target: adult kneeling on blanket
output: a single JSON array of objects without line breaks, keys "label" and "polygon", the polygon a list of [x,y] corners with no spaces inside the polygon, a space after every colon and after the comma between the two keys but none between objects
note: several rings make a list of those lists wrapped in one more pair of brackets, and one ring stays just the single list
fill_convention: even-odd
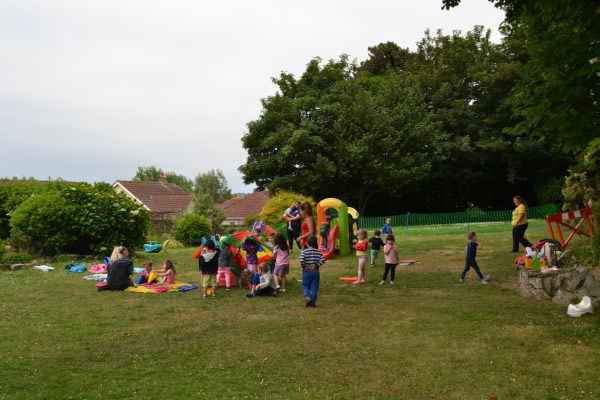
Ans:
[{"label": "adult kneeling on blanket", "polygon": [[111,290],[124,290],[133,285],[131,277],[133,272],[133,262],[127,258],[129,254],[127,248],[123,246],[118,246],[114,248],[111,256],[110,261],[107,267],[107,284],[98,288],[98,291]]}]

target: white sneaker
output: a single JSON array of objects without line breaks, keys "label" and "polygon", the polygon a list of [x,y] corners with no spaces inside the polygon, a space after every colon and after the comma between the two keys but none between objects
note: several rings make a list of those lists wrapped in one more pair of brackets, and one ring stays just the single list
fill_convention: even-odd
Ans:
[{"label": "white sneaker", "polygon": [[385,285],[385,281],[383,280],[378,284],[381,286]]},{"label": "white sneaker", "polygon": [[279,290],[280,289],[280,285],[276,285],[276,290]]},{"label": "white sneaker", "polygon": [[278,290],[282,293],[285,293],[286,291],[286,289],[284,288]]},{"label": "white sneaker", "polygon": [[394,285],[395,284],[394,281],[390,281],[390,285]]}]

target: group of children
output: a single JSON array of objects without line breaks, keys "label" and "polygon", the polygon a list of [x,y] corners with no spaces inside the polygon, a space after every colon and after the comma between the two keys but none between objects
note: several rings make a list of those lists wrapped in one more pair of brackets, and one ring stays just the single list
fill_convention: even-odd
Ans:
[{"label": "group of children", "polygon": [[[259,228],[254,233],[254,238],[248,236],[240,247],[246,252],[247,267],[242,273],[239,280],[240,286],[249,289],[245,297],[270,296],[276,296],[276,292],[285,293],[290,266],[289,257],[291,250],[283,233],[270,233],[269,242],[273,250],[273,256],[274,262],[271,268],[266,264],[259,264],[258,255],[259,247],[254,239],[261,236]],[[202,276],[203,298],[207,298],[210,290],[211,296],[215,299],[219,281],[224,277],[227,291],[233,288],[230,278],[230,265],[233,254],[230,246],[225,240],[220,249],[212,240],[208,240],[205,246],[206,250],[199,259],[199,268]],[[325,260],[322,254],[317,248],[317,239],[314,235],[307,238],[308,246],[302,251],[300,258],[303,275],[302,284],[306,299],[306,306],[315,306],[319,284],[319,277],[318,268],[324,264]]]}]

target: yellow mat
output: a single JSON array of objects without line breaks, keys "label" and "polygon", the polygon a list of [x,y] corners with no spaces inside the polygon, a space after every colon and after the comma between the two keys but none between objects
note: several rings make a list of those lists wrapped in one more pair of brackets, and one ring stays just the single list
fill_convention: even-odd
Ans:
[{"label": "yellow mat", "polygon": [[162,293],[162,291],[157,291],[152,287],[159,288],[157,287],[164,288],[174,289],[180,286],[192,286],[188,283],[176,282],[172,284],[158,284],[154,286],[146,287],[148,286],[139,285],[136,287],[129,287],[124,290],[130,292],[143,293]]}]

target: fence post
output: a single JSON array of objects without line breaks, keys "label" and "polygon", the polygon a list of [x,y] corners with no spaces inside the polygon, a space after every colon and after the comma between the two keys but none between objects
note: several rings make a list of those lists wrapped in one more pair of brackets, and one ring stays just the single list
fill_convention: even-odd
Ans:
[{"label": "fence post", "polygon": [[408,234],[409,218],[410,212],[407,211],[406,220],[406,234]]}]

